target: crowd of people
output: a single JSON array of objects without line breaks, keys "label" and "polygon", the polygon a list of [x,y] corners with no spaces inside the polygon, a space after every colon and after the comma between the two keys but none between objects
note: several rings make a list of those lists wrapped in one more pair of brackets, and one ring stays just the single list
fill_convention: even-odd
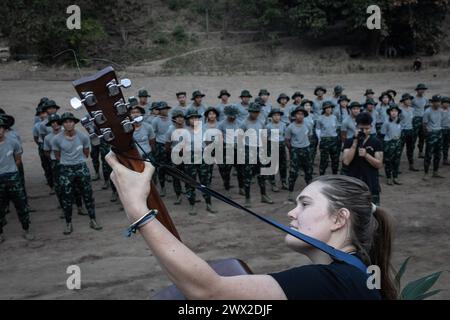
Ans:
[{"label": "crowd of people", "polygon": [[[206,106],[203,100],[205,96],[201,91],[193,91],[190,104],[186,92],[176,92],[177,103],[173,106],[163,101],[150,103],[150,96],[147,90],[139,90],[137,98],[130,98],[130,117],[143,120],[134,122],[134,138],[141,156],[160,163],[171,164],[206,186],[211,186],[214,164],[192,161],[188,163],[174,163],[170,153],[180,141],[172,138],[176,129],[185,129],[194,137],[199,131],[214,128],[222,133],[221,141],[226,151],[233,150],[234,160],[217,164],[226,194],[231,197],[231,177],[236,174],[239,194],[245,197],[245,207],[252,207],[251,194],[252,179],[256,178],[263,203],[274,204],[267,187],[274,193],[288,189],[288,201],[294,202],[294,188],[299,175],[303,175],[306,185],[311,182],[314,175],[343,174],[361,179],[369,186],[374,204],[380,204],[380,170],[383,166],[387,186],[401,185],[400,159],[405,148],[410,172],[418,172],[417,158],[423,159],[423,179],[443,178],[439,172],[440,165],[450,165],[448,158],[450,135],[449,97],[436,94],[428,98],[426,84],[417,84],[414,95],[405,92],[398,99],[396,90],[388,89],[377,96],[371,88],[365,91],[363,101],[353,100],[344,94],[344,88],[338,84],[327,98],[327,88],[319,86],[314,89],[314,99],[307,99],[302,92],[296,91],[291,97],[281,92],[273,105],[270,101],[270,92],[262,88],[255,99],[248,90],[242,90],[237,103],[231,103],[228,90],[221,90],[218,95],[218,103],[214,106]],[[52,99],[42,98],[36,109],[33,133],[47,184],[57,199],[65,225],[63,233],[67,235],[73,232],[72,219],[72,206],[76,204],[78,214],[89,216],[89,226],[95,230],[103,229],[96,220],[92,181],[100,180],[100,167],[104,183],[102,189],[111,189],[111,202],[118,201],[117,191],[110,179],[111,169],[104,158],[111,148],[102,138],[99,145],[93,145],[84,130],[76,128],[79,119],[70,112],[59,114],[60,106]],[[23,150],[20,136],[14,128],[14,118],[4,110],[0,110],[0,243],[4,240],[3,233],[10,202],[14,204],[26,238],[31,241],[34,237],[30,230],[29,207],[21,158]],[[250,129],[266,130],[268,140],[277,142],[279,167],[276,175],[260,175],[263,166],[259,158],[252,162],[250,149],[262,147],[260,143],[243,138],[246,163],[240,164],[236,160],[239,135],[229,135],[230,129],[246,131]],[[197,215],[195,189],[187,183],[184,188],[179,180],[167,176],[163,169],[153,176],[162,197],[167,196],[167,182],[172,182],[176,205],[182,204],[184,194],[190,205],[188,214]],[[206,148],[214,139],[205,137],[202,143],[190,146],[187,150],[194,157],[194,148]],[[217,212],[208,194],[203,194],[207,212]],[[87,163],[91,157],[94,171],[91,175]],[[314,172],[315,157],[319,158],[318,173]]]}]

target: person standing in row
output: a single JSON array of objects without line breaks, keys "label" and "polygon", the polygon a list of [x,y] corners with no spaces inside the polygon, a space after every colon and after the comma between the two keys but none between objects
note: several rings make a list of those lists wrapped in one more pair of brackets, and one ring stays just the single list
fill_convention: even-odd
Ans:
[{"label": "person standing in row", "polygon": [[419,158],[424,158],[423,150],[425,138],[423,128],[423,117],[425,109],[428,104],[428,100],[425,96],[425,91],[428,89],[425,84],[420,83],[415,87],[416,95],[412,101],[412,106],[414,110],[413,126],[414,134],[414,146],[418,140]]},{"label": "person standing in row", "polygon": [[230,94],[226,89],[222,89],[224,90],[221,90],[218,96],[218,99],[220,99],[220,101],[215,107],[216,110],[218,111],[219,115],[218,121],[223,121],[225,118],[224,112],[223,111],[225,107],[225,106],[229,105],[229,99],[231,95]]},{"label": "person standing in row", "polygon": [[[261,168],[261,164],[259,154],[259,150],[261,147],[261,133],[264,128],[264,124],[258,118],[260,114],[261,108],[259,104],[252,102],[248,109],[249,115],[245,121],[240,124],[240,129],[244,130],[244,134],[238,138],[243,140],[245,147],[245,163],[243,166],[244,190],[245,194],[245,207],[250,208],[251,206],[251,195],[250,191],[251,187],[251,181],[254,175],[257,177],[257,181],[260,188],[261,202],[264,203],[273,204],[272,199],[267,195],[265,186],[266,176],[260,174]],[[247,136],[249,131],[252,137]],[[251,137],[256,138],[257,139],[252,139]]]},{"label": "person standing in row", "polygon": [[[156,138],[155,158],[158,163],[169,163],[169,155],[167,154],[166,143],[167,133],[169,128],[172,123],[172,119],[168,115],[170,107],[165,101],[160,101],[156,107],[160,114],[152,121],[152,125]],[[166,192],[165,184],[166,180],[166,175],[163,169],[158,169],[158,180],[160,184],[160,196],[165,198]]]},{"label": "person standing in row", "polygon": [[[308,129],[308,137],[310,153],[310,164],[313,169],[315,161],[316,154],[319,141],[316,130],[317,124],[317,115],[313,111],[313,102],[306,99],[302,101],[301,107],[308,113],[308,116],[304,117],[304,122]],[[295,113],[291,111],[291,117],[295,122]]]},{"label": "person standing in row", "polygon": [[433,171],[432,178],[444,178],[438,172],[441,154],[442,152],[442,112],[440,108],[441,99],[440,95],[434,95],[430,100],[431,106],[423,113],[423,129],[425,137],[425,146],[424,175],[423,179],[428,181],[429,173],[429,168],[433,159]]},{"label": "person standing in row", "polygon": [[381,128],[384,123],[390,120],[387,111],[389,108],[392,100],[389,94],[385,92],[384,92],[380,95],[378,104],[376,107],[377,114],[376,129],[377,136],[380,141],[384,141],[384,138],[381,132]]},{"label": "person standing in row", "polygon": [[333,113],[337,120],[337,126],[336,133],[337,131],[338,140],[339,154],[342,146],[341,135],[341,130],[343,121],[349,116],[349,112],[348,107],[350,100],[346,95],[341,95],[338,100],[337,102],[337,106],[338,107],[334,108]]},{"label": "person standing in row", "polygon": [[236,106],[239,112],[237,120],[242,123],[248,116],[248,107],[249,107],[252,96],[248,90],[242,90],[240,96],[238,97],[242,100],[240,102],[236,103]]},{"label": "person standing in row", "polygon": [[[285,134],[287,126],[284,122],[281,121],[281,117],[283,116],[283,112],[278,108],[274,107],[268,115],[271,120],[265,127],[268,131],[268,147],[270,151],[269,156],[272,154],[271,147],[272,146],[271,142],[273,141],[278,143],[278,151],[279,157],[278,161],[279,165],[279,173],[283,190],[288,190],[287,181],[287,160],[285,138]],[[276,175],[269,176],[269,180],[271,183],[273,192],[280,192],[276,184]],[[273,132],[274,130],[278,130],[278,136],[277,140],[273,140],[275,139]]]},{"label": "person standing in row", "polygon": [[288,103],[290,99],[285,93],[281,93],[278,97],[277,99],[278,107],[283,113],[283,116],[281,117],[281,121],[285,123],[287,125],[289,125],[291,121],[290,120],[290,115],[289,109],[290,111],[290,106],[288,106]]},{"label": "person standing in row", "polygon": [[[260,117],[264,117],[264,119],[267,119],[269,114],[270,113],[272,108],[272,104],[269,102],[270,92],[266,89],[260,89],[258,96],[261,100],[260,101],[261,107],[262,105],[261,113]],[[256,103],[256,98],[255,101]]]},{"label": "person standing in row", "polygon": [[450,165],[450,163],[448,159],[448,155],[450,144],[450,108],[449,110],[450,102],[450,97],[446,96],[442,98],[441,102],[442,118],[442,136],[443,158],[443,165],[447,165],[446,166]]},{"label": "person standing in row", "polygon": [[328,166],[328,161],[330,157],[331,160],[332,174],[338,174],[339,162],[340,148],[338,144],[337,128],[338,122],[336,117],[333,113],[334,104],[330,101],[325,101],[322,105],[322,115],[318,118],[317,123],[317,127],[320,132],[320,167],[319,174],[324,175]]},{"label": "person standing in row", "polygon": [[373,137],[377,137],[376,126],[377,116],[378,118],[377,112],[375,108],[376,107],[376,103],[374,99],[370,98],[368,98],[365,103],[364,107],[364,111],[370,114],[373,120],[373,122],[371,128],[371,134]]},{"label": "person standing in row", "polygon": [[[143,159],[147,159],[147,157],[150,157],[150,160],[154,160],[154,152],[156,145],[156,136],[152,126],[144,121],[138,121],[133,124],[134,128],[133,137],[134,141],[138,144],[137,149],[140,155]],[[133,121],[140,117],[143,117],[145,113],[145,109],[139,105],[135,105],[130,111],[130,116]]]},{"label": "person standing in row", "polygon": [[285,110],[288,114],[289,119],[289,123],[285,124],[287,125],[294,120],[294,119],[290,117],[290,113],[298,107],[301,106],[302,101],[304,97],[304,95],[299,91],[295,91],[291,98],[293,101],[291,105],[290,104],[287,110]]},{"label": "person standing in row", "polygon": [[188,108],[187,101],[187,95],[185,91],[181,91],[176,93],[177,103],[178,103],[171,111],[170,117],[171,116],[172,118],[172,113],[176,111],[174,110],[181,110],[185,115]]},{"label": "person standing in row", "polygon": [[[219,122],[218,120],[220,117],[220,112],[214,107],[208,107],[204,114],[205,124],[205,130],[211,129],[210,130],[216,129],[216,134],[219,130],[218,129]],[[211,136],[208,135],[205,139],[205,144],[207,145],[214,142],[214,136],[209,137]],[[212,180],[214,164],[209,165],[210,172],[210,176],[209,174],[210,179],[209,183],[212,184]],[[215,152],[211,155],[215,156]]]},{"label": "person standing in row", "polygon": [[237,177],[240,195],[245,195],[244,188],[242,165],[237,163],[237,138],[235,133],[240,127],[240,123],[237,119],[239,112],[238,108],[233,105],[229,105],[224,108],[225,120],[219,123],[218,128],[222,133],[223,141],[223,162],[219,166],[219,172],[222,178],[227,196],[230,196],[230,179],[232,166],[234,166],[237,172]]},{"label": "person standing in row", "polygon": [[22,149],[18,141],[7,136],[6,132],[14,124],[14,117],[6,115],[1,115],[0,118],[0,243],[4,242],[3,228],[6,224],[5,215],[9,202],[12,201],[15,207],[20,222],[22,226],[24,239],[33,240],[34,236],[30,231],[30,225],[29,210],[27,206],[27,196],[21,180],[17,165],[21,162]]},{"label": "person standing in row", "polygon": [[202,92],[198,90],[193,92],[191,100],[192,100],[192,103],[189,105],[187,110],[192,109],[196,110],[198,114],[202,117],[207,108],[206,107],[203,103],[203,99],[205,96],[205,94],[201,93]]},{"label": "person standing in row", "polygon": [[313,113],[317,116],[319,116],[321,113],[322,109],[322,105],[325,100],[324,95],[326,94],[327,90],[322,86],[317,86],[314,91],[314,94],[316,97],[313,102]]},{"label": "person standing in row", "polygon": [[[172,154],[172,152],[176,146],[180,143],[180,140],[172,139],[172,134],[178,129],[184,129],[186,121],[185,120],[185,116],[183,110],[177,109],[171,112],[172,123],[167,132],[166,137],[166,146],[167,154],[169,154],[170,164],[177,169],[183,172],[185,171],[183,162],[178,163],[174,163],[175,154]],[[181,183],[179,179],[173,177],[173,186],[176,198],[174,205],[180,205],[182,201],[182,196],[181,198],[182,190]],[[182,158],[182,150],[180,150],[177,156]]]},{"label": "person standing in row", "polygon": [[308,137],[309,133],[308,125],[304,122],[305,118],[309,116],[307,111],[302,107],[298,107],[292,112],[291,116],[296,120],[289,125],[286,130],[286,145],[290,153],[289,187],[288,188],[289,192],[288,199],[289,202],[295,202],[294,195],[294,187],[301,168],[304,172],[304,176],[307,186],[312,180],[312,168],[310,150],[309,146],[310,144]]},{"label": "person standing in row", "polygon": [[402,151],[406,144],[406,153],[409,165],[409,170],[415,172],[420,171],[414,167],[414,137],[413,123],[414,111],[412,107],[412,101],[413,97],[408,93],[402,95],[400,102],[401,104],[400,109],[401,111],[399,117],[402,130],[401,137]]},{"label": "person standing in row", "polygon": [[102,228],[96,221],[95,208],[90,175],[86,162],[89,155],[89,150],[90,142],[88,137],[77,130],[74,125],[80,121],[72,113],[66,112],[61,117],[59,123],[63,126],[64,131],[55,136],[52,140],[52,150],[54,150],[56,160],[59,160],[59,169],[62,192],[61,198],[66,222],[66,226],[63,233],[67,236],[73,232],[72,217],[72,207],[74,196],[74,191],[78,186],[90,219],[90,227],[95,230],[101,230]]},{"label": "person standing in row", "polygon": [[401,156],[402,148],[401,136],[402,132],[402,128],[401,121],[399,116],[402,114],[402,110],[396,105],[392,104],[387,111],[389,118],[383,125],[381,129],[381,132],[384,138],[384,142],[383,146],[384,152],[384,157],[385,171],[388,185],[394,185],[392,184],[400,185],[402,184],[398,179]]},{"label": "person standing in row", "polygon": [[149,99],[151,96],[146,89],[142,89],[138,91],[138,97],[139,101],[138,102],[140,107],[141,107],[145,110],[147,110],[148,109],[150,105],[149,103]]},{"label": "person standing in row", "polygon": [[343,94],[344,88],[340,85],[338,85],[334,87],[333,92],[333,97],[331,97],[330,101],[333,103],[335,110],[338,109],[340,99]]},{"label": "person standing in row", "polygon": [[33,138],[38,147],[38,153],[40,158],[41,166],[43,169],[47,184],[51,188],[50,194],[54,194],[54,189],[52,173],[51,164],[49,160],[45,155],[43,148],[43,144],[44,142],[39,132],[40,128],[41,122],[46,121],[47,117],[47,112],[42,109],[42,105],[38,105],[36,109],[36,116],[38,116],[39,120],[33,127]]}]

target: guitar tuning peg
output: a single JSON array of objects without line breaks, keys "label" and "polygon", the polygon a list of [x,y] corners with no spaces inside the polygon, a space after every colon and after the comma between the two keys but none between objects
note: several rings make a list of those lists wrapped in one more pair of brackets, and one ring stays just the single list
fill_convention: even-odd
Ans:
[{"label": "guitar tuning peg", "polygon": [[95,133],[93,133],[89,135],[90,137],[91,142],[92,146],[96,146],[100,145],[100,139],[101,137]]},{"label": "guitar tuning peg", "polygon": [[70,100],[70,104],[73,109],[77,110],[81,109],[83,105],[80,99],[76,97],[74,97]]},{"label": "guitar tuning peg", "polygon": [[143,116],[139,116],[132,120],[131,120],[128,118],[127,118],[121,122],[123,128],[125,133],[129,133],[133,131],[134,129],[134,128],[133,124],[138,123],[140,123],[144,120]]},{"label": "guitar tuning peg", "polygon": [[110,128],[105,128],[100,130],[102,134],[98,137],[103,137],[103,138],[106,142],[110,142],[115,139],[115,137]]},{"label": "guitar tuning peg", "polygon": [[82,118],[80,122],[81,122],[82,126],[86,129],[86,131],[90,134],[88,135],[95,134],[95,126],[93,120],[88,116],[86,116]]},{"label": "guitar tuning peg", "polygon": [[128,88],[131,86],[131,81],[128,79],[122,79],[119,85],[115,79],[114,79],[110,81],[106,86],[109,93],[109,96],[115,96],[119,94],[120,92],[119,87]]},{"label": "guitar tuning peg", "polygon": [[107,120],[102,111],[98,110],[100,111],[96,111],[92,112],[93,118],[92,118],[98,125],[102,125],[102,124],[106,123]]},{"label": "guitar tuning peg", "polygon": [[97,100],[93,92],[83,92],[82,95],[84,97],[81,101],[79,98],[73,97],[70,101],[71,106],[76,110],[79,110],[83,105],[84,104],[89,107],[93,107],[97,104]]}]

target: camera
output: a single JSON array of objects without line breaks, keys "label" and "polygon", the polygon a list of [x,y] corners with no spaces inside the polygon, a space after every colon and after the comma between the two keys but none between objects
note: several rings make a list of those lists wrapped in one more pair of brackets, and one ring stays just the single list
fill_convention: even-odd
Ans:
[{"label": "camera", "polygon": [[356,137],[357,141],[358,141],[358,145],[361,146],[363,143],[366,137],[365,132],[364,134],[364,130],[360,129]]}]

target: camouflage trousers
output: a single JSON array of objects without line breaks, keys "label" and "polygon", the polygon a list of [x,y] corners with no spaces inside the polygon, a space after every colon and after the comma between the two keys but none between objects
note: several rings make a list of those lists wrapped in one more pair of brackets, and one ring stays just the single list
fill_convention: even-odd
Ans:
[{"label": "camouflage trousers", "polygon": [[96,146],[92,146],[91,152],[90,153],[92,160],[93,166],[96,173],[99,173],[100,164],[100,160],[101,162],[103,177],[105,181],[109,181],[112,170],[110,166],[108,164],[105,159],[106,155],[109,153],[110,149],[110,145],[101,139],[100,144]]},{"label": "camouflage trousers", "polygon": [[396,140],[385,141],[383,146],[384,152],[384,161],[386,177],[389,178],[398,178],[400,164],[402,147],[402,143],[401,139],[394,139]]},{"label": "camouflage trousers", "polygon": [[413,140],[414,148],[417,141],[418,139],[418,146],[419,152],[423,152],[425,137],[423,129],[423,117],[419,117],[415,116],[417,117],[413,117]]},{"label": "camouflage trousers", "polygon": [[448,156],[450,144],[450,128],[445,128],[447,129],[442,129],[442,143],[443,153],[442,151],[443,157],[443,161],[448,160]]},{"label": "camouflage trousers", "polygon": [[[52,175],[53,179],[54,189],[60,207],[63,208],[62,201],[62,187],[60,181],[60,169],[59,162],[56,160],[51,160],[51,168],[53,173]],[[74,189],[73,195],[75,204],[78,208],[82,207],[82,202],[80,188],[77,184]]]},{"label": "camouflage trousers", "polygon": [[312,167],[314,166],[316,154],[317,154],[317,150],[318,144],[319,142],[317,137],[316,134],[312,134],[314,135],[309,136],[310,146],[309,145],[310,153],[310,162]]},{"label": "camouflage trousers", "polygon": [[295,184],[299,174],[301,168],[304,172],[304,176],[306,184],[308,184],[311,182],[312,178],[313,167],[312,167],[310,151],[310,147],[299,148],[291,147],[290,158],[289,183],[289,191],[291,192],[294,190]]},{"label": "camouflage trousers", "polygon": [[29,215],[29,210],[27,206],[27,197],[18,171],[13,173],[0,174],[0,234],[4,233],[3,232],[3,226],[7,207],[10,201],[12,201],[16,209],[17,214],[22,226],[23,230],[28,230],[30,222]]},{"label": "camouflage trousers", "polygon": [[95,207],[91,183],[90,172],[85,162],[81,164],[73,165],[59,165],[59,169],[61,190],[61,200],[66,222],[70,224],[72,217],[72,207],[77,187],[79,187],[80,193],[90,218],[95,220]]},{"label": "camouflage trousers", "polygon": [[243,167],[243,177],[245,196],[247,199],[250,198],[250,192],[252,179],[255,175],[257,177],[257,181],[260,188],[261,196],[266,194],[265,182],[268,177],[260,174],[262,165],[258,156],[257,148],[255,152],[251,151],[247,146],[245,149],[245,164]]},{"label": "camouflage trousers", "polygon": [[441,130],[432,131],[427,133],[426,137],[425,154],[424,165],[424,169],[425,173],[428,173],[431,162],[433,159],[433,171],[437,173],[439,166],[440,158],[442,151],[442,134]]},{"label": "camouflage trousers", "polygon": [[[201,164],[184,164],[184,172],[192,178],[197,180],[197,176],[200,183],[205,186],[209,187],[211,179],[210,174],[211,176],[211,165],[203,163]],[[196,200],[196,195],[195,188],[187,183],[186,186],[186,193],[188,200],[191,205],[194,205]],[[203,193],[203,196],[207,204],[211,204],[211,198],[209,194]],[[181,185],[180,187],[180,194],[181,192]]]},{"label": "camouflage trousers", "polygon": [[[165,145],[162,143],[156,143],[156,148],[154,156],[157,163],[164,163],[166,164],[171,162],[170,156],[167,151]],[[158,168],[157,171],[158,179],[161,187],[165,186],[166,179],[166,175],[163,169]]]},{"label": "camouflage trousers", "polygon": [[414,162],[414,158],[413,160],[414,154],[414,134],[413,129],[403,129],[401,133],[401,148],[402,152],[406,144],[406,153],[409,164],[412,165]]},{"label": "camouflage trousers", "polygon": [[226,155],[227,151],[226,144],[224,144],[224,157],[223,164],[218,164],[219,172],[223,181],[225,190],[230,190],[230,180],[231,172],[233,165],[236,169],[239,189],[244,188],[243,170],[244,166],[245,165],[239,164],[237,162],[237,148],[234,148],[234,156],[233,163],[229,164],[227,160],[226,162],[227,157]]},{"label": "camouflage trousers", "polygon": [[324,175],[328,166],[329,159],[331,159],[331,166],[333,174],[337,174],[339,167],[339,162],[340,148],[338,142],[338,137],[323,137],[321,139],[319,148],[320,150],[320,160],[319,171],[320,175]]},{"label": "camouflage trousers", "polygon": [[[285,184],[287,181],[287,159],[286,146],[284,142],[280,141],[278,145],[279,151],[279,156],[278,160],[279,166],[279,170],[278,170],[280,177],[282,183]],[[276,175],[272,175],[267,177],[273,187],[276,183]],[[269,142],[268,146],[269,148],[268,152],[268,156],[271,157],[272,152],[271,151],[271,145]]]},{"label": "camouflage trousers", "polygon": [[54,180],[52,175],[52,171],[50,159],[46,156],[44,151],[43,148],[43,143],[39,143],[38,146],[38,151],[41,163],[41,167],[43,168],[45,177],[47,183],[50,188],[54,188]]}]

